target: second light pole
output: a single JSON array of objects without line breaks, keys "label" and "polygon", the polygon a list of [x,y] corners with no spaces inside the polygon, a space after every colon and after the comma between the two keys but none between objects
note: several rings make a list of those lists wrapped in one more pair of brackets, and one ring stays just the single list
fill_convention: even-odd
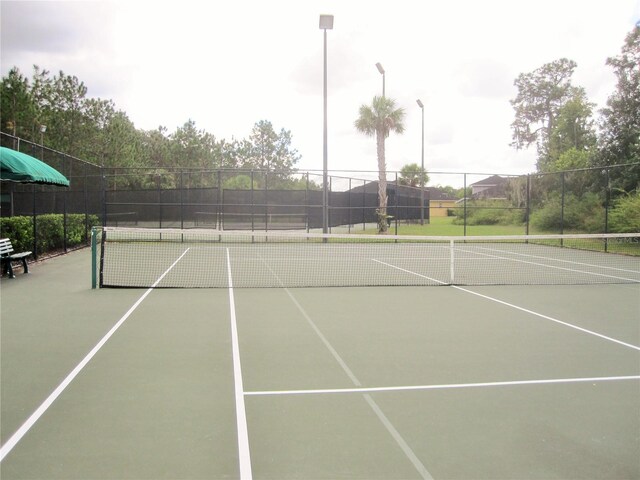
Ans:
[{"label": "second light pole", "polygon": [[[328,183],[328,168],[327,125],[327,30],[333,29],[333,15],[320,15],[319,27],[324,31],[324,71],[323,94],[323,109],[324,113],[323,136],[323,233],[328,234],[328,204],[329,200]],[[324,241],[327,241],[325,237]]]},{"label": "second light pole", "polygon": [[421,160],[421,170],[420,175],[421,191],[420,195],[421,199],[420,216],[420,224],[424,226],[424,182],[425,175],[424,164],[424,105],[419,98],[416,101],[422,112],[422,137]]}]

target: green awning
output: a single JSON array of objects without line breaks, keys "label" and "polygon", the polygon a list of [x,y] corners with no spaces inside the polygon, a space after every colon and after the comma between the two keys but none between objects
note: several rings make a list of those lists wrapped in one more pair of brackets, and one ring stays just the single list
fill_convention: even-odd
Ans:
[{"label": "green awning", "polygon": [[0,147],[0,180],[5,181],[11,181],[21,183],[30,183],[65,186],[67,187],[71,184],[68,179],[58,171],[41,161],[29,155],[4,147]]}]

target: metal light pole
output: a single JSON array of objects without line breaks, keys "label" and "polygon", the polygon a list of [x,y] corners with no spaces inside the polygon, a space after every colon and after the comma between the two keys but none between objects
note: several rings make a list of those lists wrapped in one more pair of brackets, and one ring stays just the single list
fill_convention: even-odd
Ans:
[{"label": "metal light pole", "polygon": [[382,96],[385,97],[385,71],[383,67],[380,63],[376,63],[376,67],[382,76],[383,83],[382,84]]},{"label": "metal light pole", "polygon": [[422,112],[422,137],[421,160],[421,178],[421,196],[420,219],[420,224],[424,226],[424,105],[419,98],[416,101]]},{"label": "metal light pole", "polygon": [[320,15],[319,26],[324,32],[324,79],[323,88],[324,114],[323,137],[323,232],[324,234],[328,233],[328,160],[327,137],[327,29],[333,29],[333,15]]}]

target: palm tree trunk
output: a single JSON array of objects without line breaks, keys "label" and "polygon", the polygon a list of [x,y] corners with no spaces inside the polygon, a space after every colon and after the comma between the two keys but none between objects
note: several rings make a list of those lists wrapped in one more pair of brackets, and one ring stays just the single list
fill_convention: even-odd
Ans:
[{"label": "palm tree trunk", "polygon": [[379,207],[377,212],[378,226],[378,233],[385,233],[387,230],[387,190],[386,169],[385,146],[385,136],[383,132],[377,130],[376,134],[377,150],[379,177],[378,189],[379,203]]}]

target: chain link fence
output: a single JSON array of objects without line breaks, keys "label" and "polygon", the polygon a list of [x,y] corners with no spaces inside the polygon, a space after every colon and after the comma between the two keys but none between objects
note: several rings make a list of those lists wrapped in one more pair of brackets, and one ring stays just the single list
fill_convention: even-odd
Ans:
[{"label": "chain link fence", "polygon": [[[1,144],[43,160],[70,179],[71,188],[1,182],[0,234],[11,238],[17,248],[32,250],[36,256],[46,252],[63,252],[89,244],[90,228],[95,225],[165,228],[200,228],[230,230],[289,230],[322,231],[324,220],[323,171],[283,172],[244,170],[137,168],[104,168],[54,150],[2,133]],[[446,235],[478,235],[490,230],[492,234],[579,233],[605,233],[623,231],[616,216],[611,215],[622,192],[621,185],[629,173],[640,172],[640,164],[622,165],[543,174],[538,173],[518,176],[464,173],[429,172],[429,184],[425,187],[406,185],[398,172],[388,172],[384,189],[387,198],[386,215],[390,230],[395,233],[404,224],[433,224],[424,234],[439,234],[436,225],[447,224]],[[380,185],[378,172],[342,171],[328,174],[327,223],[328,231],[354,233],[377,228]]]}]

